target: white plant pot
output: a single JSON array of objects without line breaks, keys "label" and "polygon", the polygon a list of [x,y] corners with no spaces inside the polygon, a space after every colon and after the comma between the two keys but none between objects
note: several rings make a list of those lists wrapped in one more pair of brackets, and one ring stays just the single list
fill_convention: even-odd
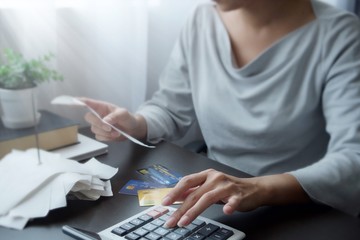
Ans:
[{"label": "white plant pot", "polygon": [[35,126],[38,122],[40,118],[40,113],[38,113],[37,108],[36,92],[37,88],[35,86],[34,88],[22,89],[18,90],[0,89],[0,102],[2,111],[1,114],[1,118],[3,123],[6,128],[15,129],[26,128]]}]

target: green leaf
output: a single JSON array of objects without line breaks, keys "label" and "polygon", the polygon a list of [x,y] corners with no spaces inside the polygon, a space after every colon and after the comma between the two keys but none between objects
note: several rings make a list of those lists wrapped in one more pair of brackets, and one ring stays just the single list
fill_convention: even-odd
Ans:
[{"label": "green leaf", "polygon": [[48,65],[55,56],[55,55],[51,53],[41,56],[37,59],[32,59],[28,60],[24,59],[23,55],[9,48],[2,50],[2,55],[0,58],[4,60],[0,64],[0,87],[5,88],[13,89],[28,88],[46,81],[61,81],[65,78],[63,76],[55,70],[50,68]]}]

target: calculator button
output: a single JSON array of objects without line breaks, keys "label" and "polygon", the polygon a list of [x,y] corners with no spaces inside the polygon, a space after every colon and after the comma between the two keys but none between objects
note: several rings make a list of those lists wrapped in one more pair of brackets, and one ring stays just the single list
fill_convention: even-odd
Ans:
[{"label": "calculator button", "polygon": [[159,226],[162,226],[165,222],[166,221],[159,219],[155,219],[157,220],[152,221],[152,224]]},{"label": "calculator button", "polygon": [[130,233],[126,235],[125,234],[125,238],[129,240],[137,240],[141,237],[140,236],[134,233]]},{"label": "calculator button", "polygon": [[198,233],[195,233],[186,238],[188,240],[201,240],[205,239],[205,236]]},{"label": "calculator button", "polygon": [[162,219],[160,220],[166,221],[170,216],[170,214],[166,214],[162,216],[158,219]]},{"label": "calculator button", "polygon": [[228,237],[224,235],[220,234],[219,234],[216,232],[209,236],[209,239],[214,240],[226,240]]},{"label": "calculator button", "polygon": [[115,228],[111,231],[111,232],[115,234],[120,236],[124,236],[127,232],[128,231],[119,227]]},{"label": "calculator button", "polygon": [[160,217],[162,215],[161,212],[160,212],[153,210],[151,212],[150,210],[147,214],[153,218],[155,219],[156,218]]},{"label": "calculator button", "polygon": [[219,227],[213,224],[210,223],[200,229],[198,232],[200,234],[205,236],[209,236],[210,235],[219,229]]},{"label": "calculator button", "polygon": [[178,234],[179,234],[184,237],[190,234],[191,232],[189,229],[185,228],[179,228],[174,231],[174,232]]},{"label": "calculator button", "polygon": [[155,225],[151,223],[149,223],[144,226],[142,227],[145,229],[149,231],[152,231],[158,227],[158,226]]},{"label": "calculator button", "polygon": [[155,233],[151,232],[145,236],[147,239],[152,240],[157,240],[161,238],[161,236]]},{"label": "calculator button", "polygon": [[191,222],[194,224],[200,226],[202,226],[206,224],[205,221],[197,219],[196,219]]},{"label": "calculator button", "polygon": [[142,237],[143,236],[147,234],[148,232],[149,234],[149,231],[143,228],[140,228],[136,230],[135,229],[134,233]]},{"label": "calculator button", "polygon": [[154,210],[161,213],[161,215],[163,215],[169,212],[169,210],[170,209],[166,208],[159,206],[160,207],[156,207]]},{"label": "calculator button", "polygon": [[130,223],[137,227],[138,227],[144,224],[144,221],[140,219],[135,219],[131,221],[130,222]]},{"label": "calculator button", "polygon": [[133,224],[129,223],[126,223],[120,226],[122,229],[128,230],[127,231],[129,232],[133,230],[134,228],[135,230],[135,226]]},{"label": "calculator button", "polygon": [[146,223],[151,221],[153,218],[147,214],[145,214],[141,216],[138,218],[142,220],[142,221],[146,222]]},{"label": "calculator button", "polygon": [[174,240],[178,240],[182,238],[183,236],[179,234],[176,233],[176,232],[172,232],[167,235],[166,236],[167,239]]},{"label": "calculator button", "polygon": [[164,236],[170,232],[168,229],[163,228],[159,227],[161,228],[157,228],[154,232],[160,235],[160,236]]},{"label": "calculator button", "polygon": [[187,229],[191,231],[191,232],[195,232],[196,230],[200,228],[201,227],[197,225],[190,223],[192,224],[190,224],[184,227]]},{"label": "calculator button", "polygon": [[234,235],[234,232],[230,230],[223,228],[219,229],[216,233],[218,233],[227,237],[228,238],[233,235]]}]

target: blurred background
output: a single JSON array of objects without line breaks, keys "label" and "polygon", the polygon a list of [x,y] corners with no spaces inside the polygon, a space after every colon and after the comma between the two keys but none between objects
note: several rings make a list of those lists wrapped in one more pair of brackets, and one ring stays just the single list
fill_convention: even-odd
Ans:
[{"label": "blurred background", "polygon": [[[51,52],[55,54],[54,68],[64,75],[64,81],[46,83],[39,86],[38,100],[40,109],[46,109],[79,121],[82,125],[86,125],[83,119],[84,112],[68,107],[55,107],[50,104],[51,99],[59,95],[85,96],[108,101],[135,111],[143,101],[150,98],[153,93],[158,87],[158,78],[169,57],[173,46],[185,21],[196,5],[211,0],[0,0],[0,51],[8,47],[12,48],[20,52],[27,58],[33,58]],[[359,0],[323,0],[339,7],[352,11],[359,10]],[[199,134],[193,129],[195,135]]]}]

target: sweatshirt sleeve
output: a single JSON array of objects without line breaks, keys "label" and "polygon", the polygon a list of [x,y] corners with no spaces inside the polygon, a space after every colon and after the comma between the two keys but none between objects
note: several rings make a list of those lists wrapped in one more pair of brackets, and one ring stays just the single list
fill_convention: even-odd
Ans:
[{"label": "sweatshirt sleeve", "polygon": [[307,167],[291,172],[297,179],[303,188],[314,201],[321,202],[347,213],[357,216],[360,214],[360,25],[358,20],[353,19],[350,21],[345,21],[328,31],[332,34],[328,34],[324,37],[323,60],[323,70],[327,73],[324,85],[322,99],[322,106],[323,112],[326,122],[326,129],[330,136],[327,152],[325,156],[317,162]]},{"label": "sweatshirt sleeve", "polygon": [[195,120],[195,115],[192,97],[191,85],[190,85],[187,59],[186,55],[188,51],[192,28],[194,16],[190,17],[182,30],[179,38],[175,45],[168,62],[160,77],[159,84],[159,90],[155,93],[151,99],[147,101],[138,109],[137,113],[142,115],[146,119],[148,132],[147,139],[149,142],[156,143],[164,139],[169,140],[175,140],[181,138],[188,130]]}]

